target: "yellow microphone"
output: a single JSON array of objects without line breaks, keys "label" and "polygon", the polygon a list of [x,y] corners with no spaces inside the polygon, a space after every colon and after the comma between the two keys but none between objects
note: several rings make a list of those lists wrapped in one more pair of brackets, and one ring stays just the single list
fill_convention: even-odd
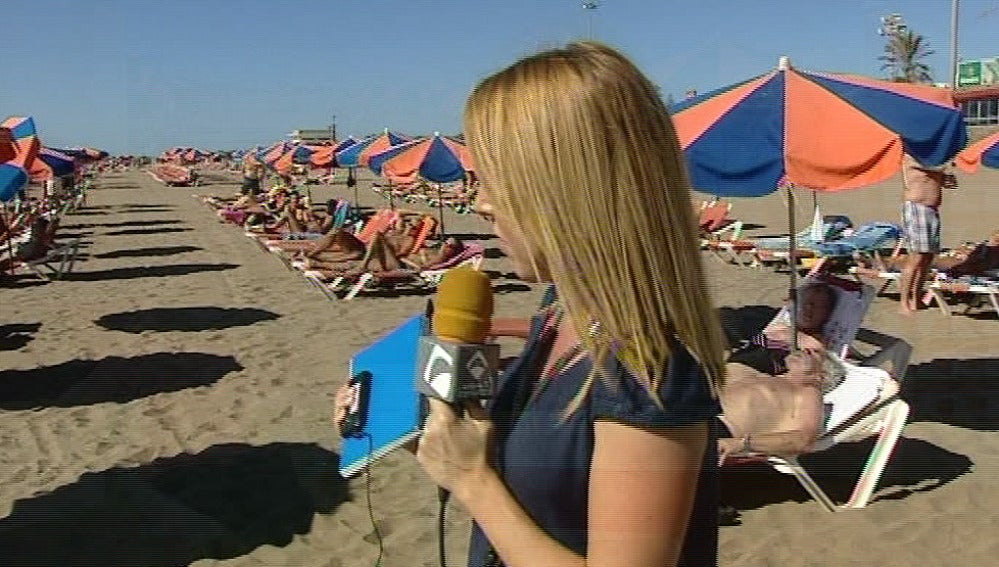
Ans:
[{"label": "yellow microphone", "polygon": [[432,320],[433,331],[439,339],[459,343],[484,343],[490,330],[493,311],[493,295],[490,281],[486,273],[466,267],[451,269],[444,275],[438,287],[437,299]]},{"label": "yellow microphone", "polygon": [[489,278],[482,272],[466,267],[446,271],[438,287],[437,300],[433,307],[432,326],[433,335],[422,337],[419,345],[416,384],[417,391],[421,394],[455,404],[465,401],[487,399],[493,395],[499,357],[499,345],[484,343],[490,331],[493,308],[493,296]]}]

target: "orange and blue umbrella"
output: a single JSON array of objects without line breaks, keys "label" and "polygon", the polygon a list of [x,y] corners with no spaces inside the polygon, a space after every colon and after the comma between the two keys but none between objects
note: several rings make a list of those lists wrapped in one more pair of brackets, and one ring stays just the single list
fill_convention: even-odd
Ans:
[{"label": "orange and blue umbrella", "polygon": [[317,146],[309,158],[309,162],[313,167],[320,168],[334,167],[338,166],[335,155],[359,142],[352,137],[349,137],[335,145],[327,146]]},{"label": "orange and blue umbrella", "polygon": [[[370,158],[369,166],[373,171],[391,179],[414,179],[418,176],[428,181],[440,184],[466,179],[466,172],[473,170],[471,154],[465,146],[436,132],[432,138],[401,144]],[[439,222],[441,233],[444,234],[443,202],[438,193]]]},{"label": "orange and blue umbrella", "polygon": [[368,165],[368,161],[371,156],[380,153],[393,146],[409,141],[409,138],[389,131],[386,129],[382,135],[369,137],[336,153],[337,164],[341,167],[349,168]]},{"label": "orange and blue umbrella", "polygon": [[[852,75],[806,72],[793,69],[786,57],[781,59],[776,71],[687,100],[671,107],[677,135],[685,154],[692,185],[699,190],[725,196],[751,197],[768,194],[782,186],[787,189],[791,263],[795,259],[794,186],[834,192],[869,185],[888,179],[901,169],[903,153],[907,153],[925,166],[939,166],[949,161],[967,143],[967,132],[951,91],[930,86],[890,82]],[[797,350],[795,268],[790,269],[789,291],[793,350]]]},{"label": "orange and blue umbrella", "polygon": [[685,152],[692,183],[697,189],[723,196],[760,196],[774,191],[783,183],[819,190],[834,191],[870,185],[889,178],[900,170],[904,151],[926,166],[938,166],[947,162],[966,144],[967,136],[961,112],[954,103],[952,91],[931,86],[883,81],[854,75],[807,72],[795,70],[783,58],[779,69],[738,84],[732,85],[678,103],[671,108],[680,143]]},{"label": "orange and blue umbrella", "polygon": [[[74,148],[63,148],[57,149],[58,152],[74,158],[82,163],[100,160],[109,156],[108,152],[91,148],[86,148],[76,147]],[[160,156],[165,159],[173,157],[180,148],[172,148]]]},{"label": "orange and blue umbrella", "polygon": [[0,165],[0,201],[9,201],[22,189],[26,186],[30,179],[30,170],[39,151],[40,143],[36,133],[33,119],[29,117],[9,117],[0,126],[0,153],[4,160]]},{"label": "orange and blue umbrella", "polygon": [[[367,165],[372,172],[378,175],[383,175],[382,167],[384,163],[403,153],[421,143],[424,140],[409,140],[389,147],[377,153],[371,155],[367,161]],[[387,177],[396,178],[399,176],[388,176]]]},{"label": "orange and blue umbrella", "polygon": [[390,155],[386,152],[372,157],[369,164],[372,170],[387,177],[408,178],[417,176],[435,183],[448,183],[465,179],[467,171],[473,170],[471,154],[465,145],[435,133],[433,137],[400,147]]},{"label": "orange and blue umbrella", "polygon": [[968,173],[976,173],[980,165],[999,169],[999,131],[977,142],[976,142],[960,152],[956,157],[955,162],[959,168]]},{"label": "orange and blue umbrella", "polygon": [[72,157],[60,152],[43,146],[39,151],[37,157],[34,161],[30,171],[31,179],[35,181],[41,181],[73,174],[76,169],[76,161]]},{"label": "orange and blue umbrella", "polygon": [[276,162],[289,150],[294,146],[291,143],[286,141],[282,141],[273,145],[264,151],[262,156],[258,154],[258,158],[261,158],[261,161],[266,164],[273,167]]}]

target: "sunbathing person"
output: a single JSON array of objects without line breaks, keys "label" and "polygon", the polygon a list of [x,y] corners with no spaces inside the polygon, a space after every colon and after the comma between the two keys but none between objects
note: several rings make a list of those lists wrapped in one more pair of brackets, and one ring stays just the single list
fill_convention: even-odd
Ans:
[{"label": "sunbathing person", "polygon": [[823,328],[835,309],[836,293],[833,287],[818,281],[801,287],[797,309],[798,338],[802,351],[790,352],[790,327],[782,324],[771,324],[735,349],[726,363],[726,384],[719,394],[724,416],[719,418],[719,453],[722,460],[729,454],[755,452],[779,455],[792,455],[808,452],[821,430],[824,415],[822,394],[838,384],[845,374],[845,368],[827,352],[823,343]]},{"label": "sunbathing person", "polygon": [[217,211],[219,218],[222,222],[229,222],[234,224],[243,225],[251,215],[266,214],[266,210],[256,196],[252,195],[244,195],[231,204]]},{"label": "sunbathing person", "polygon": [[[303,254],[306,260],[305,267],[312,270],[339,270],[345,268],[344,264],[361,259],[365,264],[375,262],[383,266],[395,266],[387,269],[398,269],[398,258],[407,255],[415,245],[417,225],[405,220],[384,232],[375,235],[367,246],[355,237],[344,231],[336,231],[344,234],[331,240],[330,245],[324,249],[319,241],[313,250]],[[337,243],[343,247],[339,250],[333,248]]]},{"label": "sunbathing person", "polygon": [[[936,254],[929,265],[931,269],[956,277],[967,275],[981,275],[990,270],[999,269],[999,228],[990,235],[988,239],[980,243],[966,243],[952,250]],[[901,254],[890,258],[880,267],[858,263],[858,273],[874,275],[879,269],[885,271],[894,271],[899,270],[907,263],[908,255]]]},{"label": "sunbathing person", "polygon": [[324,263],[329,263],[333,264],[362,259],[366,255],[367,248],[364,243],[348,231],[340,228],[329,232],[316,241],[312,241],[308,247],[296,254],[296,259],[306,260],[306,267],[311,269],[312,263],[318,266]]},{"label": "sunbathing person", "polygon": [[343,271],[346,278],[370,272],[375,274],[392,272],[400,270],[410,270],[421,271],[443,263],[458,255],[464,247],[462,243],[454,238],[448,238],[438,249],[430,249],[424,248],[417,252],[406,255],[399,255],[396,248],[390,243],[387,236],[379,234],[374,238],[363,260],[358,264]]}]

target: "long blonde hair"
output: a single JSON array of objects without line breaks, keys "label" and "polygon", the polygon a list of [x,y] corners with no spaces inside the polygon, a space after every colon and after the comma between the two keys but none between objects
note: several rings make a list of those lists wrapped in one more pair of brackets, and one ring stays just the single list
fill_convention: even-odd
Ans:
[{"label": "long blonde hair", "polygon": [[[724,379],[724,336],[704,282],[689,182],[674,127],[654,85],[623,55],[599,43],[583,42],[529,56],[479,83],[467,101],[464,117],[465,134],[479,175],[495,209],[515,224],[535,256],[545,263],[568,315],[594,361],[595,374],[603,371],[609,356],[616,356],[646,388],[655,391],[664,379],[673,342],[679,340],[703,366],[715,396]],[[568,411],[577,407],[595,379],[592,373]],[[586,332],[596,320],[602,331],[594,335]]]}]

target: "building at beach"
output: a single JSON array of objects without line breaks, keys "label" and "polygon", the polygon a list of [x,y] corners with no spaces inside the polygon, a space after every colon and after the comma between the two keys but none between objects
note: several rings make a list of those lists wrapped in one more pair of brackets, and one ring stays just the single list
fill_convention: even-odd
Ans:
[{"label": "building at beach", "polygon": [[299,129],[295,130],[289,134],[293,142],[307,144],[315,144],[329,142],[335,139],[335,130],[332,126],[321,129]]},{"label": "building at beach", "polygon": [[972,140],[979,139],[999,130],[999,57],[960,61],[955,92],[955,99],[961,106]]}]

